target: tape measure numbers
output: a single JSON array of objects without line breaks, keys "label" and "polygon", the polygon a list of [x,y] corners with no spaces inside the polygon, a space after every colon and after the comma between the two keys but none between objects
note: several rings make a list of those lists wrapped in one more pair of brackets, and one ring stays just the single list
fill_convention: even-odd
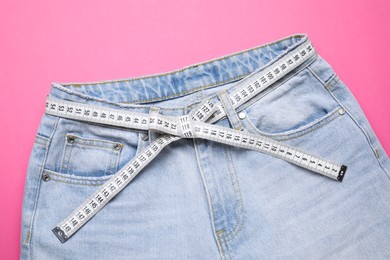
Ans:
[{"label": "tape measure numbers", "polygon": [[151,161],[157,156],[162,149],[170,143],[181,138],[166,135],[161,137],[160,137],[154,141],[140,153],[137,157],[133,159],[124,166],[105,183],[75,210],[63,221],[52,230],[59,240],[63,243],[67,241],[70,237],[86,223],[98,212],[117,194],[125,187],[129,184],[134,177]]},{"label": "tape measure numbers", "polygon": [[[201,138],[238,147],[253,150],[271,155],[341,182],[345,174],[347,167],[310,154],[304,151],[266,137],[212,124],[226,115],[221,103],[214,104],[211,100],[205,100],[187,115],[181,116],[169,116],[157,114],[152,115],[121,110],[62,100],[56,100],[47,96],[45,113],[67,118],[134,129],[155,131],[164,134],[149,145],[137,156],[125,165],[67,217],[52,230],[59,240],[64,243],[99,211],[117,194],[146,166],[169,144],[182,138]],[[301,64],[316,52],[309,41],[291,54],[272,65],[248,83],[240,85],[229,96],[235,109],[246,102],[286,74]]]},{"label": "tape measure numbers", "polygon": [[[249,79],[242,83],[239,83],[238,88],[229,95],[231,103],[234,109],[237,109],[238,107],[257,95],[289,72],[291,71],[315,54],[316,52],[310,40],[306,40],[308,41],[294,51],[286,57],[278,60],[268,67],[260,74],[255,73],[252,80]],[[209,123],[213,123],[224,117],[226,114],[223,109],[221,104],[217,105],[216,113],[211,116],[206,122]],[[246,82],[249,81],[249,84]]]}]

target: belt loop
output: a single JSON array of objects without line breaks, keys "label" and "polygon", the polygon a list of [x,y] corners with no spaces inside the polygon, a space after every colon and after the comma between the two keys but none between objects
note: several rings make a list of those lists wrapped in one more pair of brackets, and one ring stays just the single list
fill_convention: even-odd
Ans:
[{"label": "belt loop", "polygon": [[[154,131],[152,130],[148,130],[149,140],[149,144],[153,142],[157,137],[158,139],[158,134]],[[152,107],[154,106],[150,107],[149,112],[149,113],[151,116],[156,114],[160,114],[160,108],[158,107]]]},{"label": "belt loop", "polygon": [[241,121],[238,117],[238,116],[230,101],[230,99],[228,94],[225,89],[217,93],[218,97],[220,100],[225,110],[226,115],[232,126],[232,128],[239,130],[243,130],[243,125],[242,127]]}]

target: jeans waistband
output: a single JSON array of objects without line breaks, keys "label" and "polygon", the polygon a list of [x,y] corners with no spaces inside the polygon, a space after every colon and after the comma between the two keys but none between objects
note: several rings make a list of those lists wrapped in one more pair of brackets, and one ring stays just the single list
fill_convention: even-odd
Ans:
[{"label": "jeans waistband", "polygon": [[[310,40],[304,32],[287,36],[280,39],[251,48],[209,60],[194,64],[175,70],[164,73],[152,74],[137,77],[93,82],[52,82],[49,95],[56,98],[65,100],[88,103],[92,105],[127,109],[135,112],[148,113],[151,107],[158,106],[158,102],[183,97],[198,92],[202,92],[213,88],[217,91],[219,86],[242,80],[255,74],[282,58],[289,54],[295,49]],[[166,114],[177,115],[183,114],[197,104],[202,101],[202,97],[196,100],[196,98],[184,106],[164,107],[159,108],[161,114]],[[314,59],[312,57],[298,67],[304,66]],[[228,92],[233,91],[236,85],[229,86]]]}]

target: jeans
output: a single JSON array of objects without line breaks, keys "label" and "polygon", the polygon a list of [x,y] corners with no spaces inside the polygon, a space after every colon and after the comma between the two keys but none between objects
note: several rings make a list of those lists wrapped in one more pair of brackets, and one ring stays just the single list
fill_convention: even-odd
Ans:
[{"label": "jeans", "polygon": [[[234,110],[214,124],[270,138],[348,166],[348,170],[341,183],[267,154],[198,138],[184,138],[170,144],[125,188],[68,241],[62,245],[52,232],[52,228],[78,206],[102,184],[158,137],[159,133],[148,130],[127,129],[63,118],[44,113],[37,131],[29,160],[24,191],[21,231],[21,259],[385,259],[390,257],[390,161],[356,99],[328,62],[317,53],[248,102]],[[52,83],[49,95],[59,99],[147,114],[154,113],[175,116],[186,115],[203,100],[213,97],[228,106],[227,95],[246,78],[262,71],[310,39],[303,33],[288,36],[272,42],[165,73],[156,74],[133,78],[92,82]]]}]

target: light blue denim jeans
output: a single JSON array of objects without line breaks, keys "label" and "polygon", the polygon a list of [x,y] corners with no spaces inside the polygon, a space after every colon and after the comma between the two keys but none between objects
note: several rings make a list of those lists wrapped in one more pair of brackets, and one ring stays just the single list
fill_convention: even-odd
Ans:
[{"label": "light blue denim jeans", "polygon": [[[181,139],[170,144],[122,191],[63,245],[51,230],[123,166],[159,136],[153,131],[133,130],[63,118],[43,113],[29,160],[24,193],[21,238],[21,259],[258,259],[390,259],[390,161],[354,96],[328,63],[317,53],[251,100],[235,110],[231,117],[225,117],[215,124],[269,137],[333,161],[346,164],[348,169],[341,183],[266,154],[203,139]],[[165,73],[132,78],[98,82],[52,83],[49,95],[59,99],[143,113],[157,113],[176,116],[188,114],[194,107],[206,98],[220,98],[242,80],[254,73],[258,73],[308,40],[307,34],[302,33],[288,36],[272,42]]]}]

